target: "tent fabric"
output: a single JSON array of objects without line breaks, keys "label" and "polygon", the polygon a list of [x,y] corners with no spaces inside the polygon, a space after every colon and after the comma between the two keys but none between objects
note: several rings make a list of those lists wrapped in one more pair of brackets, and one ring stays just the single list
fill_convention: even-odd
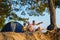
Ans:
[{"label": "tent fabric", "polygon": [[[14,29],[14,32],[23,32],[22,29],[23,27],[20,23],[16,22],[11,22],[13,23],[10,22],[8,23],[2,28],[1,32],[13,32]],[[12,24],[14,25],[11,25]]]},{"label": "tent fabric", "polygon": [[12,31],[12,27],[10,26],[10,22],[8,23],[2,28],[1,32],[8,32]]},{"label": "tent fabric", "polygon": [[20,23],[14,22],[16,23],[16,27],[15,32],[22,32],[23,27]]}]

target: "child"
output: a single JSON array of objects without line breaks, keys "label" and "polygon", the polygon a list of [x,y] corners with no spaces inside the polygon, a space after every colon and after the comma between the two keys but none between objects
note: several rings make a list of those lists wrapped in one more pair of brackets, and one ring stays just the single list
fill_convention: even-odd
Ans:
[{"label": "child", "polygon": [[27,30],[27,26],[25,22],[23,25],[23,32],[26,32]]}]

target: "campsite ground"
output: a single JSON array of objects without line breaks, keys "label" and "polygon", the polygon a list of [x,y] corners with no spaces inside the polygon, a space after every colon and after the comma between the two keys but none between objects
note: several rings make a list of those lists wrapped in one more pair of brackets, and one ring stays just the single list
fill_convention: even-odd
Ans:
[{"label": "campsite ground", "polygon": [[36,32],[30,33],[31,32],[26,33],[28,32],[23,33],[19,33],[11,32],[0,32],[0,40],[60,40],[60,32],[58,33],[49,33],[45,34],[40,32]]}]

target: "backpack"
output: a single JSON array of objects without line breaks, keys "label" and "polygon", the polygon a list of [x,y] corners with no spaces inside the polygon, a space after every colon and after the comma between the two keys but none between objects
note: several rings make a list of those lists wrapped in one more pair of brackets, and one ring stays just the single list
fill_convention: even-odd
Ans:
[{"label": "backpack", "polygon": [[53,30],[54,28],[54,26],[53,25],[49,25],[47,28],[47,30]]}]

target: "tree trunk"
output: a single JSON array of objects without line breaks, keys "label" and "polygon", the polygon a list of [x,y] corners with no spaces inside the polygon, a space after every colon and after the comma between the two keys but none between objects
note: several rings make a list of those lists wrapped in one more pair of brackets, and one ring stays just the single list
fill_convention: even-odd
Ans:
[{"label": "tree trunk", "polygon": [[48,0],[49,7],[50,13],[50,22],[52,26],[53,24],[54,30],[54,40],[57,40],[57,34],[56,36],[57,31],[56,20],[56,13],[54,5],[54,1],[53,3],[54,0]]},{"label": "tree trunk", "polygon": [[53,24],[54,30],[57,29],[56,22],[56,13],[53,0],[48,0],[49,7],[50,13],[50,22],[52,26]]}]

